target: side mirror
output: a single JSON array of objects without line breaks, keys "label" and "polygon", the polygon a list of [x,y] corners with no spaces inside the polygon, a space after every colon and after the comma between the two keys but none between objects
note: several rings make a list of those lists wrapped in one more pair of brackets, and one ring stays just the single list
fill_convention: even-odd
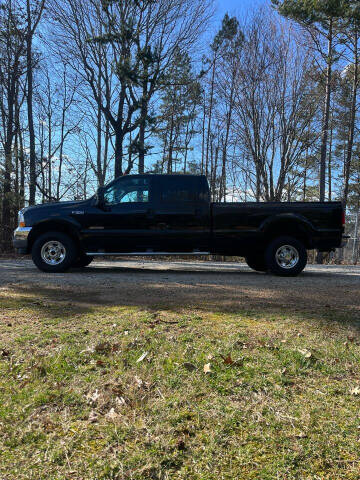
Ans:
[{"label": "side mirror", "polygon": [[99,208],[104,209],[105,205],[104,194],[104,187],[100,187],[97,189],[96,196],[96,206]]}]

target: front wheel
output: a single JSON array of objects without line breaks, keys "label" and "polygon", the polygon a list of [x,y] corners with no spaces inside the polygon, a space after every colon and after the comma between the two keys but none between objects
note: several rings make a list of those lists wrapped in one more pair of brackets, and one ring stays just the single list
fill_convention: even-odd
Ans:
[{"label": "front wheel", "polygon": [[283,276],[295,276],[301,273],[305,267],[307,262],[307,251],[302,242],[293,237],[283,236],[275,239],[268,245],[265,254],[265,258],[266,264],[270,272],[276,275]]},{"label": "front wheel", "polygon": [[74,262],[77,256],[77,249],[73,240],[67,235],[61,232],[50,232],[42,235],[34,242],[32,249],[32,258],[35,265],[41,270],[45,272],[57,273],[66,271]]}]

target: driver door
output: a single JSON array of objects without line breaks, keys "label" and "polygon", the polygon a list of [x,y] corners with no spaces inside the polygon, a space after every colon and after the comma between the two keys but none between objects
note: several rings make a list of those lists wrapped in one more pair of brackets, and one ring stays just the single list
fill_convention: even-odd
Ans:
[{"label": "driver door", "polygon": [[100,210],[87,230],[88,242],[88,251],[99,252],[103,251],[108,253],[144,251],[152,247],[151,242],[151,223],[154,219],[152,212],[152,179],[148,177],[136,176],[125,176],[116,180],[107,186],[104,191],[104,210]]}]

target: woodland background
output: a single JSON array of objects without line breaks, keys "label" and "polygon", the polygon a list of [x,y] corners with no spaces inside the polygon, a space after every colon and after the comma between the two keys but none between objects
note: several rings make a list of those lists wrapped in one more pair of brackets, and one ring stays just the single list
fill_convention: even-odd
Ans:
[{"label": "woodland background", "polygon": [[350,245],[331,259],[356,263],[359,259],[360,173],[360,126],[358,112],[360,9],[356,0],[275,0],[238,14],[226,14],[220,22],[216,22],[216,7],[210,0],[0,0],[0,251],[9,251],[19,208],[36,203],[86,198],[94,194],[97,187],[120,175],[142,172],[207,174],[214,201],[295,201],[342,200],[347,210],[347,231],[351,236]]}]

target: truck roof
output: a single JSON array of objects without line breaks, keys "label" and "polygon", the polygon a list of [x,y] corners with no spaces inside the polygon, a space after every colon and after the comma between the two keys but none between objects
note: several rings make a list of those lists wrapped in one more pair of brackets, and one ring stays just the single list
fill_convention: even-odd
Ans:
[{"label": "truck roof", "polygon": [[[131,174],[125,175],[123,176],[130,177],[141,177],[145,176],[158,177],[201,177],[206,178],[206,175],[202,174],[196,174],[172,173],[168,174],[148,173],[145,173],[141,174]],[[122,178],[122,176],[120,177],[116,177],[118,178]]]}]

